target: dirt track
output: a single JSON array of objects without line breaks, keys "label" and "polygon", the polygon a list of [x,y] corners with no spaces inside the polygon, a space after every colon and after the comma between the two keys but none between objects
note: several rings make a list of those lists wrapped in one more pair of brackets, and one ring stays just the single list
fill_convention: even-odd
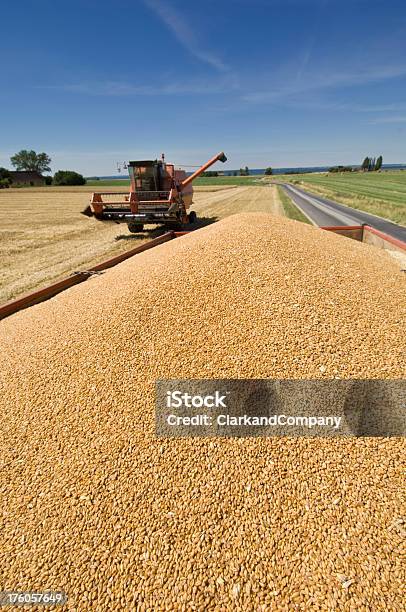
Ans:
[{"label": "dirt track", "polygon": [[[162,230],[154,227],[141,234],[130,234],[126,226],[99,222],[81,215],[80,211],[89,203],[89,191],[95,188],[52,188],[13,189],[0,191],[0,254],[3,263],[0,275],[0,303],[37,288],[42,287],[77,270],[83,270],[115,254],[129,249],[158,235]],[[214,188],[200,187],[196,188],[194,208],[202,219],[201,226],[218,219],[240,211],[252,211],[275,212],[278,208],[276,187],[244,187]],[[118,187],[114,191],[126,192],[128,188]]]}]

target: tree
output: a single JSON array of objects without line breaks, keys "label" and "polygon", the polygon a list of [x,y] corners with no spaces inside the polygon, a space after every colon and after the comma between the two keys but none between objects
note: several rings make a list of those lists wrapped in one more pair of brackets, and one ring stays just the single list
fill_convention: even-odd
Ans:
[{"label": "tree", "polygon": [[347,166],[340,165],[336,166],[329,168],[328,172],[331,173],[351,172],[353,171],[352,167],[351,166]]},{"label": "tree", "polygon": [[37,153],[32,150],[22,150],[10,158],[11,163],[15,167],[17,171],[35,171],[41,174],[50,171],[51,158],[45,153]]},{"label": "tree", "polygon": [[10,171],[5,168],[1,167],[0,168],[0,179],[6,179],[11,178],[11,174]]},{"label": "tree", "polygon": [[361,165],[362,170],[367,171],[369,168],[370,162],[370,158],[366,156],[362,163],[362,167]]},{"label": "tree", "polygon": [[56,172],[53,179],[53,185],[82,185],[86,184],[86,179],[80,174],[74,171],[65,170],[61,170]]},{"label": "tree", "polygon": [[12,181],[11,180],[11,176],[10,172],[6,169],[2,167],[0,167],[0,189],[9,187]]},{"label": "tree", "polygon": [[218,177],[218,171],[205,171],[199,176],[204,177]]},{"label": "tree", "polygon": [[272,167],[269,167],[265,169],[265,173],[263,174],[268,175],[272,175],[273,173]]},{"label": "tree", "polygon": [[375,165],[375,171],[377,171],[381,169],[383,161],[383,158],[381,154],[377,159]]},{"label": "tree", "polygon": [[249,176],[250,174],[249,169],[246,165],[245,170],[245,176]]}]

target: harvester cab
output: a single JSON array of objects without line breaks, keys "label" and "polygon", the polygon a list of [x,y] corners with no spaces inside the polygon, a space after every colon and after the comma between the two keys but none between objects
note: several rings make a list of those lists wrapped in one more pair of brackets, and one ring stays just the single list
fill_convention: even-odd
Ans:
[{"label": "harvester cab", "polygon": [[82,213],[88,216],[93,216],[97,219],[105,221],[113,221],[117,223],[127,223],[130,232],[141,232],[145,224],[161,224],[173,228],[180,228],[189,223],[194,223],[197,219],[195,211],[188,212],[192,204],[193,196],[192,181],[200,175],[217,161],[225,162],[228,158],[221,152],[200,167],[192,175],[187,176],[185,171],[177,168],[172,164],[166,163],[163,154],[161,160],[129,161],[128,166],[131,187],[129,194],[124,197],[122,193],[112,192],[93,192],[90,205]]}]

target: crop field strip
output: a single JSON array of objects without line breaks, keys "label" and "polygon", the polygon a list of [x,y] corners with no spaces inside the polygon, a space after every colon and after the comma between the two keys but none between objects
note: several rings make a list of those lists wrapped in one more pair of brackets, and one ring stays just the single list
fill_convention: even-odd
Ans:
[{"label": "crop field strip", "polygon": [[245,185],[245,186],[252,185],[254,186],[259,185],[264,182],[264,175],[234,176],[227,176],[209,177],[198,177],[194,183],[197,186],[211,185],[215,184],[228,185],[240,186]]},{"label": "crop field strip", "polygon": [[[221,175],[217,177],[198,177],[194,182],[195,187],[207,186],[211,186],[215,184],[231,186],[250,185],[256,185],[260,184],[264,177],[263,175],[235,176],[223,176]],[[130,182],[129,179],[105,179],[95,180],[89,179],[87,182],[87,186],[91,186],[97,190],[107,186],[111,187],[118,186],[130,186]]]},{"label": "crop field strip", "polygon": [[344,177],[340,179],[328,178],[322,179],[318,177],[314,177],[310,180],[304,179],[304,182],[308,182],[312,184],[320,185],[329,189],[338,190],[346,194],[350,194],[361,195],[389,201],[406,205],[406,181],[401,181],[389,180],[383,181],[381,177],[379,181],[373,181],[373,179],[368,179],[362,180],[362,174],[357,180],[345,179]]},{"label": "crop field strip", "polygon": [[223,218],[232,214],[243,212],[266,212],[276,215],[284,215],[278,192],[274,186],[265,186],[258,187],[246,186],[235,187],[226,192],[208,193],[199,193],[196,198],[196,203],[194,207],[199,217],[216,220]]}]

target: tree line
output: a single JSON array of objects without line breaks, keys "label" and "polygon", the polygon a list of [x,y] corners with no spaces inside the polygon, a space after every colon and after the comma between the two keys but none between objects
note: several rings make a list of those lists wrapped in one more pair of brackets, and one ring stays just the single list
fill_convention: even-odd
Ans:
[{"label": "tree line", "polygon": [[[250,171],[249,169],[246,165],[244,168],[240,168],[239,171],[235,170],[229,173],[229,176],[250,176]],[[205,171],[199,176],[206,177],[217,177],[219,176],[219,172],[217,171]],[[221,177],[225,174],[221,173]]]},{"label": "tree line", "polygon": [[[361,170],[365,172],[378,171],[382,168],[383,160],[382,154],[376,158],[369,157],[365,157],[360,167]],[[328,172],[331,173],[352,172],[357,170],[351,166],[338,165],[333,167],[329,168]]]},{"label": "tree line", "polygon": [[[246,165],[244,168],[240,168],[238,171],[236,170],[229,172],[229,176],[250,176],[250,171],[249,169]],[[219,172],[217,171],[206,171],[201,174],[202,177],[217,177],[219,176]],[[264,172],[265,175],[272,175],[273,171],[271,167],[267,167]]]},{"label": "tree line", "polygon": [[[21,150],[10,158],[11,165],[18,171],[27,172],[36,172],[41,175],[45,172],[51,172],[51,159],[45,152],[37,153],[32,150]],[[53,176],[44,176],[46,184],[61,185],[84,185],[87,181],[81,174],[71,170],[59,170]],[[13,182],[12,174],[8,169],[0,167],[0,188],[9,187]]]}]

